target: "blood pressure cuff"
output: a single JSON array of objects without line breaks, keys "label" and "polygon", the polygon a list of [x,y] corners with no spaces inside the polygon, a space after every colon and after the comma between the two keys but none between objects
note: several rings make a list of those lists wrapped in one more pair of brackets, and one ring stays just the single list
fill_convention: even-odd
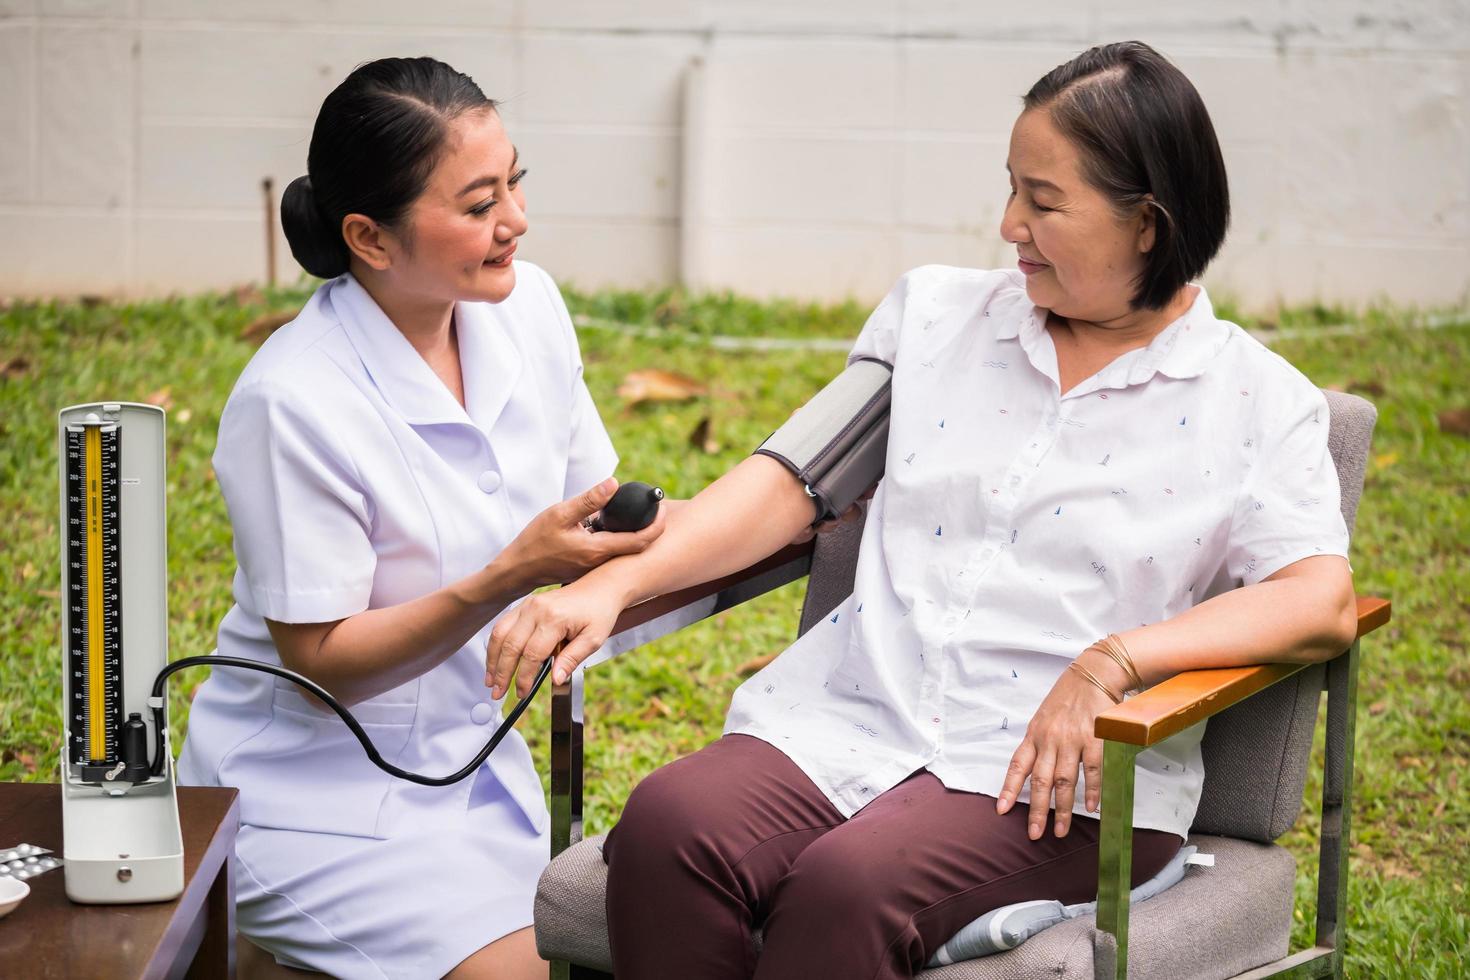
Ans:
[{"label": "blood pressure cuff", "polygon": [[802,407],[755,451],[782,462],[804,485],[816,508],[815,524],[841,515],[883,476],[888,438],[892,366],[875,358],[857,359]]}]

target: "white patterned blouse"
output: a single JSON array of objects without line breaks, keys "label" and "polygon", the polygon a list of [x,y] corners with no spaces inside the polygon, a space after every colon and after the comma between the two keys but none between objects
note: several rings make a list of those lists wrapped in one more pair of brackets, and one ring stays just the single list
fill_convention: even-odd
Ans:
[{"label": "white patterned blouse", "polygon": [[[1145,347],[1129,352],[1061,396],[1055,349],[1019,273],[929,266],[907,273],[867,321],[851,357],[876,356],[895,365],[886,475],[870,505],[852,596],[736,692],[725,730],[759,737],[789,755],[846,816],[921,768],[952,789],[997,795],[1028,722],[1067,664],[1100,636],[1167,619],[1224,590],[1255,583],[1305,556],[1348,553],[1336,472],[1328,453],[1326,399],[1300,372],[1231,323],[1217,319],[1202,287],[1190,309]],[[1202,788],[1201,724],[1138,756],[1134,824],[1187,836]],[[1086,817],[1080,792],[1073,811]]]}]

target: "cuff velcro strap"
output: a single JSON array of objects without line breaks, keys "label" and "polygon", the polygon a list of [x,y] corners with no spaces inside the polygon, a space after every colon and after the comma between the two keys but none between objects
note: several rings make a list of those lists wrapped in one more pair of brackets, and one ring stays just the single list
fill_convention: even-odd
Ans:
[{"label": "cuff velcro strap", "polygon": [[891,393],[892,366],[874,358],[858,359],[793,414],[791,418],[755,451],[782,462],[804,485],[816,508],[815,524],[839,516],[883,476],[886,454]]}]

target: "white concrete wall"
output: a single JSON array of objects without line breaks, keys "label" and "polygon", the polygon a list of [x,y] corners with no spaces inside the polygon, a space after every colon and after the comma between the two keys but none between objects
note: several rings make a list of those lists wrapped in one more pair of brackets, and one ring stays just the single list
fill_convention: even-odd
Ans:
[{"label": "white concrete wall", "polygon": [[[1226,150],[1236,213],[1230,242],[1206,281],[1252,306],[1313,300],[1443,305],[1470,299],[1470,2],[1463,0],[1246,0],[1242,3],[1066,0],[1028,6],[955,0],[383,0],[0,0],[0,294],[96,293],[145,294],[231,285],[265,275],[261,179],[272,176],[278,190],[303,171],[311,123],[321,99],[357,62],[389,54],[433,54],[472,74],[498,100],[528,166],[533,228],[522,253],[582,286],[687,283],[764,295],[877,298],[901,270],[924,262],[1000,265],[1012,254],[998,239],[1005,143],[1022,92],[1046,70],[1096,41],[1141,37],[1174,58],[1202,90]],[[298,274],[282,241],[277,270],[286,279]]]}]

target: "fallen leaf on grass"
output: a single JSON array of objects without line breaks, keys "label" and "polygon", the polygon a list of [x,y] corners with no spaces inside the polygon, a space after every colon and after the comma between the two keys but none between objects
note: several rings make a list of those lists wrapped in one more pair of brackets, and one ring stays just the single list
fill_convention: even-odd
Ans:
[{"label": "fallen leaf on grass", "polygon": [[646,401],[684,401],[705,395],[707,391],[705,386],[692,378],[673,372],[657,369],[647,369],[627,373],[616,393],[626,401],[629,408]]},{"label": "fallen leaf on grass", "polygon": [[37,761],[33,752],[22,750],[14,750],[8,749],[0,753],[0,763],[18,762],[27,773],[33,773],[37,771]]},{"label": "fallen leaf on grass", "polygon": [[249,343],[259,346],[276,330],[295,318],[297,312],[291,311],[269,313],[259,317],[241,329],[240,338]]},{"label": "fallen leaf on grass", "polygon": [[229,292],[228,296],[234,302],[241,305],[250,305],[265,302],[265,296],[258,286],[251,284],[239,286]]},{"label": "fallen leaf on grass", "polygon": [[1386,711],[1388,706],[1386,702],[1382,701],[1378,701],[1370,705],[1368,709],[1370,716],[1377,716],[1382,714]]},{"label": "fallen leaf on grass", "polygon": [[173,404],[170,386],[165,386],[145,396],[144,401],[148,404],[160,407],[166,410],[172,408]]},{"label": "fallen leaf on grass", "polygon": [[37,595],[44,598],[55,599],[59,599],[60,595],[59,591],[53,590],[37,590]]},{"label": "fallen leaf on grass", "polygon": [[31,366],[30,360],[22,355],[16,355],[4,361],[3,365],[0,365],[0,376],[7,380],[17,379],[25,375]]},{"label": "fallen leaf on grass", "polygon": [[674,713],[672,709],[656,695],[650,698],[648,706],[642,713],[640,717],[647,722],[661,716],[665,718],[672,717]]},{"label": "fallen leaf on grass", "polygon": [[736,669],[736,674],[745,675],[753,674],[770,664],[779,654],[773,653],[753,658],[739,665]]},{"label": "fallen leaf on grass", "polygon": [[1379,454],[1373,457],[1374,470],[1380,470],[1389,468],[1396,462],[1399,457],[1397,452],[1390,452]]},{"label": "fallen leaf on grass", "polygon": [[1470,408],[1462,408],[1458,409],[1451,409],[1440,412],[1437,417],[1440,431],[1444,433],[1470,438]]},{"label": "fallen leaf on grass", "polygon": [[1376,380],[1360,381],[1355,380],[1347,382],[1347,391],[1375,397],[1382,397],[1386,392],[1385,386]]},{"label": "fallen leaf on grass", "polygon": [[707,454],[716,454],[722,449],[721,444],[711,437],[711,416],[704,416],[691,433],[689,439],[690,445]]}]

